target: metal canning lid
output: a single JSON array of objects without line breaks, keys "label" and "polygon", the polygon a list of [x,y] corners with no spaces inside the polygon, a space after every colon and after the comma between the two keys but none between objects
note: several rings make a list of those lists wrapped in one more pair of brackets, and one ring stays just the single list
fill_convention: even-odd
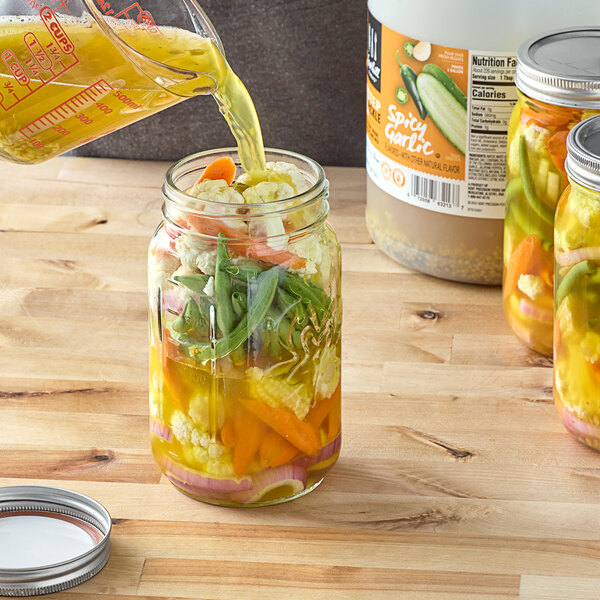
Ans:
[{"label": "metal canning lid", "polygon": [[90,579],[104,567],[109,557],[110,547],[111,518],[106,509],[93,499],[78,493],[58,488],[39,486],[0,487],[0,596],[32,596],[62,591]]},{"label": "metal canning lid", "polygon": [[567,137],[567,158],[565,162],[565,168],[570,179],[583,186],[600,192],[600,115],[583,121],[573,128]]},{"label": "metal canning lid", "polygon": [[515,83],[518,89],[529,97],[555,105],[579,108],[592,108],[600,105],[600,27],[574,27],[545,33],[530,39],[521,45],[518,50]]}]

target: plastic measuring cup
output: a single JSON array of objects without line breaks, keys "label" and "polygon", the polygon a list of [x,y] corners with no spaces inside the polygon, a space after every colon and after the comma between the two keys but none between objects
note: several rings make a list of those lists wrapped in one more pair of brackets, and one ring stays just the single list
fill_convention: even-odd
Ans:
[{"label": "plastic measuring cup", "polygon": [[192,96],[215,92],[226,67],[222,44],[207,16],[194,0],[142,0],[138,2],[130,0],[4,0],[0,2],[0,158],[19,163],[36,163],[53,157],[114,131]]}]

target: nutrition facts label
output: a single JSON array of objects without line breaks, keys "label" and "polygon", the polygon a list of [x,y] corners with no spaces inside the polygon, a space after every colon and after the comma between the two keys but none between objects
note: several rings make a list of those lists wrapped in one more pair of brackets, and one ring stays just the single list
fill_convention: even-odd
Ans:
[{"label": "nutrition facts label", "polygon": [[497,54],[470,52],[470,93],[468,161],[467,171],[468,191],[467,209],[471,214],[489,218],[504,218],[504,198],[507,132],[513,107],[517,99],[516,89],[513,82],[517,59],[512,54]]}]

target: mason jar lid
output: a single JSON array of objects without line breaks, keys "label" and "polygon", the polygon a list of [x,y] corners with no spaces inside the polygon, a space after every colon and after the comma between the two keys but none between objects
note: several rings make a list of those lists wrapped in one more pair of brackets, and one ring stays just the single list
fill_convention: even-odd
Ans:
[{"label": "mason jar lid", "polygon": [[569,177],[577,183],[593,190],[600,191],[600,116],[595,116],[579,123],[570,132],[567,139],[567,158],[565,162],[565,168]]},{"label": "mason jar lid", "polygon": [[575,27],[558,30],[533,37],[521,45],[518,50],[515,83],[518,89],[529,97],[555,105],[579,108],[592,108],[600,106],[600,27]]},{"label": "mason jar lid", "polygon": [[58,488],[39,486],[0,487],[0,596],[33,596],[61,591],[79,584],[91,578],[105,566],[110,553],[111,518],[105,508],[93,499],[78,493]]}]

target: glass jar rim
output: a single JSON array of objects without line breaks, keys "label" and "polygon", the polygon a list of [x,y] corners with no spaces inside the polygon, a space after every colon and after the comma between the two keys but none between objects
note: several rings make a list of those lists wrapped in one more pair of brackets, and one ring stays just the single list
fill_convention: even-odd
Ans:
[{"label": "glass jar rim", "polygon": [[[179,171],[184,170],[179,176],[187,175],[191,172],[200,174],[207,165],[197,167],[192,170],[184,169],[197,161],[209,157],[218,157],[219,155],[236,156],[240,164],[237,147],[226,147],[198,152],[187,156],[172,164],[166,172],[162,190],[164,197],[177,208],[186,212],[195,213],[202,212],[197,209],[203,206],[226,209],[232,207],[232,203],[197,198],[187,193],[177,186],[177,176]],[[323,167],[313,159],[292,151],[273,148],[265,148],[265,155],[275,154],[302,162],[314,170],[317,179],[308,190],[287,198],[262,203],[258,205],[248,204],[244,207],[265,207],[265,210],[242,216],[247,219],[259,218],[271,215],[280,215],[288,212],[306,208],[320,200],[323,195],[328,193],[329,184]],[[226,216],[232,219],[232,214]]]}]

